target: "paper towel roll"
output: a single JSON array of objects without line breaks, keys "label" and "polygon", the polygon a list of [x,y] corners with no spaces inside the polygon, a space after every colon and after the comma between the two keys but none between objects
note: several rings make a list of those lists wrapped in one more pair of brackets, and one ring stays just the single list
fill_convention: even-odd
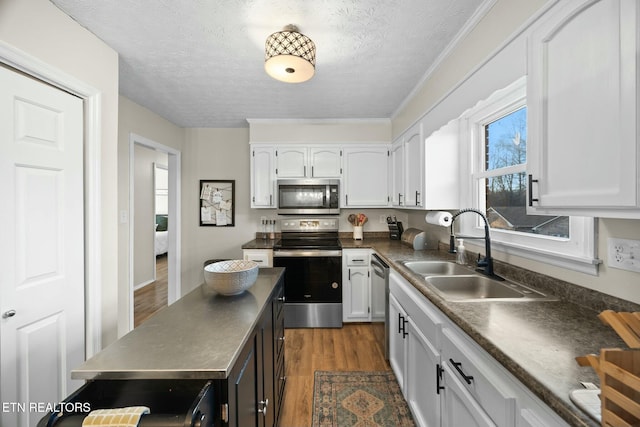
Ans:
[{"label": "paper towel roll", "polygon": [[442,226],[450,226],[452,222],[452,216],[449,212],[436,211],[432,212],[426,213],[425,220],[428,224],[432,224]]}]

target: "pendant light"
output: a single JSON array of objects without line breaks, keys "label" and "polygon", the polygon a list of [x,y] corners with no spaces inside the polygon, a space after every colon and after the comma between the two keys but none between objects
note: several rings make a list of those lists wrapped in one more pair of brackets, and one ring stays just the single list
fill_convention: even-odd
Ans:
[{"label": "pendant light", "polygon": [[298,28],[293,25],[287,25],[281,31],[271,34],[267,39],[265,45],[265,71],[272,77],[277,80],[289,83],[298,83],[306,81],[313,77],[315,70],[315,60],[316,50],[314,42],[308,37],[298,32]]}]

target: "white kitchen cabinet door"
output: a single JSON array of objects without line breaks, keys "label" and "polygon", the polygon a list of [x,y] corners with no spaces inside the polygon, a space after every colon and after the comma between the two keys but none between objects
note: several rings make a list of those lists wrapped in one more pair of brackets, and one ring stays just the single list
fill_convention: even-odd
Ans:
[{"label": "white kitchen cabinet door", "polygon": [[276,148],[276,162],[277,178],[306,178],[311,171],[307,171],[308,159],[308,152],[307,147],[296,146],[288,147],[280,146]]},{"label": "white kitchen cabinet door", "polygon": [[405,398],[406,398],[406,368],[407,364],[406,360],[407,356],[407,334],[406,329],[408,321],[408,316],[400,304],[394,296],[390,294],[389,301],[389,362]]},{"label": "white kitchen cabinet door", "polygon": [[272,208],[276,207],[275,189],[275,173],[274,148],[270,146],[254,146],[251,150],[250,169],[251,167],[251,208]]},{"label": "white kitchen cabinet door", "polygon": [[424,172],[425,164],[425,146],[421,123],[411,128],[404,138],[405,164],[406,173],[405,180],[405,194],[403,206],[410,208],[419,208],[423,206],[425,176]]},{"label": "white kitchen cabinet door", "polygon": [[440,355],[438,351],[421,332],[416,324],[409,318],[408,328],[407,367],[408,374],[406,381],[407,395],[406,399],[410,407],[416,423],[418,427],[440,427],[440,399],[438,387],[439,383],[438,376],[438,369],[440,361]]},{"label": "white kitchen cabinet door", "polygon": [[380,144],[373,146],[356,146],[343,149],[344,163],[344,181],[341,207],[345,208],[362,207],[387,207],[389,203],[388,178],[388,168],[389,146]]},{"label": "white kitchen cabinet door", "polygon": [[441,401],[441,409],[442,413],[441,422],[441,427],[496,427],[496,425],[486,413],[477,401],[469,394],[448,363],[444,363],[441,383],[444,388],[440,391]]},{"label": "white kitchen cabinet door", "polygon": [[351,266],[346,268],[346,277],[343,278],[343,321],[346,322],[365,322],[370,321],[370,282],[369,267],[355,267]]},{"label": "white kitchen cabinet door", "polygon": [[315,178],[341,178],[342,174],[342,150],[338,147],[313,147],[309,149],[310,173],[310,177]]},{"label": "white kitchen cabinet door", "polygon": [[426,138],[424,144],[424,195],[422,199],[422,207],[428,210],[445,210],[460,209],[459,197],[460,189],[459,166],[459,120],[453,120]]},{"label": "white kitchen cabinet door", "polygon": [[404,179],[406,171],[405,160],[405,147],[403,138],[400,138],[400,140],[392,144],[389,155],[390,175],[390,200],[391,206],[399,207],[404,205],[405,197],[405,179]]},{"label": "white kitchen cabinet door", "polygon": [[638,68],[637,61],[639,25],[639,3],[635,0],[569,0],[560,2],[533,29],[530,40],[527,97],[528,113],[527,169],[529,176],[529,212],[533,214],[556,213],[589,216],[640,217],[638,135]]}]

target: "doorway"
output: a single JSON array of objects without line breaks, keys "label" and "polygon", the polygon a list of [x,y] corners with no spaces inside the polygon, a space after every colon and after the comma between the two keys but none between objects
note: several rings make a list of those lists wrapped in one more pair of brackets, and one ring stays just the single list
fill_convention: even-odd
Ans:
[{"label": "doorway", "polygon": [[[151,293],[155,286],[166,286],[166,290],[160,288],[161,305],[164,305],[164,297],[169,305],[176,301],[181,294],[180,251],[180,151],[135,134],[130,134],[130,205],[129,316],[129,330],[136,326],[136,295],[147,293],[150,297],[157,298],[155,292]],[[159,188],[155,178],[166,174],[166,188]],[[158,245],[162,246],[159,253],[156,249]],[[156,207],[160,208],[160,213],[156,212]]]}]

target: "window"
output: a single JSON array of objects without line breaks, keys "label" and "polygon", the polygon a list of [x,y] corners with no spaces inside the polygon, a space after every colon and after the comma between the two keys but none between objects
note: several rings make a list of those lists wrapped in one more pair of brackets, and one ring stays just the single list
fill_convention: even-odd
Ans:
[{"label": "window", "polygon": [[[522,78],[507,88],[497,92],[465,114],[462,118],[466,125],[461,132],[461,139],[470,157],[469,205],[485,212],[491,228],[492,245],[500,251],[533,259],[592,274],[597,274],[597,264],[594,258],[595,229],[593,218],[558,216],[528,215],[526,210],[527,196],[526,164],[527,158],[527,132],[526,79]],[[462,234],[478,235],[483,224],[478,216],[462,215],[459,220]]]},{"label": "window", "polygon": [[480,123],[482,143],[484,150],[484,162],[477,174],[480,188],[480,197],[484,196],[485,211],[491,228],[551,236],[562,238],[569,238],[569,216],[558,216],[528,215],[526,211],[526,158],[527,128],[526,105],[515,110],[488,123]]}]

